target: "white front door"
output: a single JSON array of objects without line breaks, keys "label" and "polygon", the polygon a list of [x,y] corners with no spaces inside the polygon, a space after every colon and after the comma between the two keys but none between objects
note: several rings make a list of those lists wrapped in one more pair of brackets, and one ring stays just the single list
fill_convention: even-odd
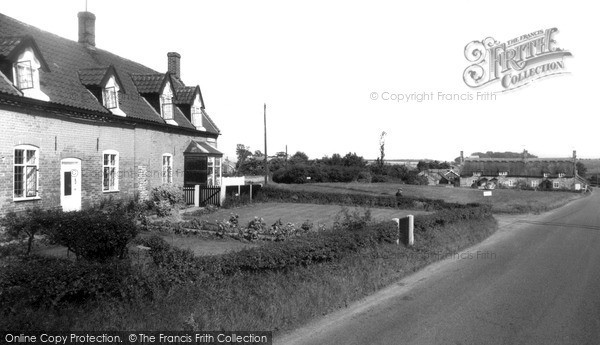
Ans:
[{"label": "white front door", "polygon": [[81,160],[74,158],[66,158],[61,161],[61,204],[63,211],[75,211],[81,209]]}]

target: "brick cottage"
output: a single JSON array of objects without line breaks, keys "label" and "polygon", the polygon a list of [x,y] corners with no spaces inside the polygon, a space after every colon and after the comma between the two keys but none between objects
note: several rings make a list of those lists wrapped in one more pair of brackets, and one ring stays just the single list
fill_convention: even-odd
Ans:
[{"label": "brick cottage", "polygon": [[168,72],[160,73],[142,65],[95,47],[95,15],[83,11],[79,15],[79,42],[62,38],[0,14],[0,215],[12,210],[20,210],[38,205],[45,208],[59,206],[66,210],[76,210],[96,204],[105,198],[147,197],[149,190],[164,183],[180,185],[218,185],[221,177],[221,154],[217,149],[217,139],[221,132],[205,111],[200,86],[185,86],[180,77],[180,54],[171,52],[167,54]]}]

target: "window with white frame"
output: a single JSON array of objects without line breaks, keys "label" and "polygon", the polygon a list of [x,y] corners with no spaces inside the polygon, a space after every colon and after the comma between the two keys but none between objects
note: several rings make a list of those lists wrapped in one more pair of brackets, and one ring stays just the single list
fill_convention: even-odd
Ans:
[{"label": "window with white frame", "polygon": [[214,173],[215,177],[214,182],[215,180],[215,185],[221,185],[221,158],[219,157],[217,158],[215,158],[215,162]]},{"label": "window with white frame", "polygon": [[508,172],[504,171],[503,172],[499,172],[499,176],[501,176],[506,177],[508,174]]},{"label": "window with white frame", "polygon": [[559,183],[558,181],[554,181],[553,184],[553,188],[559,188]]},{"label": "window with white frame", "polygon": [[33,71],[31,61],[21,61],[15,64],[16,78],[15,77],[18,90],[30,89],[34,87]]},{"label": "window with white frame", "polygon": [[162,159],[162,183],[172,183],[173,181],[173,158],[172,154],[163,154]]},{"label": "window with white frame", "polygon": [[214,175],[214,162],[215,158],[213,157],[208,157],[208,165],[207,174],[208,172],[207,179],[207,185],[210,186],[215,185],[214,180],[215,182]]},{"label": "window with white frame", "polygon": [[543,177],[546,178],[549,176],[549,173],[543,173]]},{"label": "window with white frame", "polygon": [[508,180],[508,185],[509,187],[513,187],[514,185],[514,181],[512,180]]},{"label": "window with white frame", "polygon": [[103,169],[102,190],[106,192],[118,191],[118,182],[119,160],[119,155],[117,151],[108,150],[103,152]]},{"label": "window with white frame", "polygon": [[166,120],[172,120],[173,118],[173,108],[172,97],[169,95],[165,95],[161,96],[161,113],[162,117]]},{"label": "window with white frame", "polygon": [[559,173],[558,176],[560,178],[562,178],[566,175],[563,173]]},{"label": "window with white frame", "polygon": [[103,102],[105,107],[109,109],[116,109],[118,106],[118,95],[117,91],[115,87],[107,87],[103,89]]},{"label": "window with white frame", "polygon": [[538,183],[540,183],[536,180],[532,180],[531,183],[531,187],[535,188],[538,187]]},{"label": "window with white frame", "polygon": [[13,196],[15,199],[38,198],[38,181],[39,159],[39,149],[36,147],[28,145],[21,145],[14,148],[14,177]]},{"label": "window with white frame", "polygon": [[191,111],[191,120],[192,124],[196,127],[202,127],[202,114],[201,107],[197,106],[192,106]]}]

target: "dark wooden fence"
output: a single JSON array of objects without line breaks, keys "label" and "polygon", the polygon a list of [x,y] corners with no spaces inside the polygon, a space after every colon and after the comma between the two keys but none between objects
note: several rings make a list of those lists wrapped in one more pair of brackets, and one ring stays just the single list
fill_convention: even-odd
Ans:
[{"label": "dark wooden fence", "polygon": [[[220,206],[220,186],[200,186],[199,190],[200,200],[200,206],[204,206],[209,204],[217,206]],[[183,187],[186,204],[190,205],[194,205],[195,201],[195,186],[187,186]]]}]

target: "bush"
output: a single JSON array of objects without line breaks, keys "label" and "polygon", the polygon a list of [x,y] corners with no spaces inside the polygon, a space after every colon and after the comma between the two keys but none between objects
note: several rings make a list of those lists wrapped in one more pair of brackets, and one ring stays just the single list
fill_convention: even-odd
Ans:
[{"label": "bush", "polygon": [[153,188],[151,192],[151,199],[156,210],[158,216],[169,216],[174,208],[183,207],[185,204],[185,196],[182,187],[171,184],[163,184],[163,185]]},{"label": "bush", "polygon": [[57,219],[61,213],[60,211],[44,210],[36,207],[25,210],[19,213],[12,211],[7,214],[4,218],[0,220],[0,225],[5,226],[8,236],[16,239],[27,238],[27,254],[30,254],[35,235],[41,234],[56,223]]},{"label": "bush", "polygon": [[55,307],[65,303],[82,303],[103,296],[124,297],[132,293],[133,272],[128,262],[115,262],[108,264],[103,264],[91,262],[78,262],[62,259],[32,256],[11,262],[0,270],[0,314],[8,314],[21,310],[26,307]]},{"label": "bush", "polygon": [[109,213],[101,210],[89,210],[61,213],[54,225],[47,231],[51,242],[65,246],[79,258],[102,262],[114,257],[124,258],[127,252],[127,245],[138,233],[133,214],[128,213],[123,209],[116,209]]}]

